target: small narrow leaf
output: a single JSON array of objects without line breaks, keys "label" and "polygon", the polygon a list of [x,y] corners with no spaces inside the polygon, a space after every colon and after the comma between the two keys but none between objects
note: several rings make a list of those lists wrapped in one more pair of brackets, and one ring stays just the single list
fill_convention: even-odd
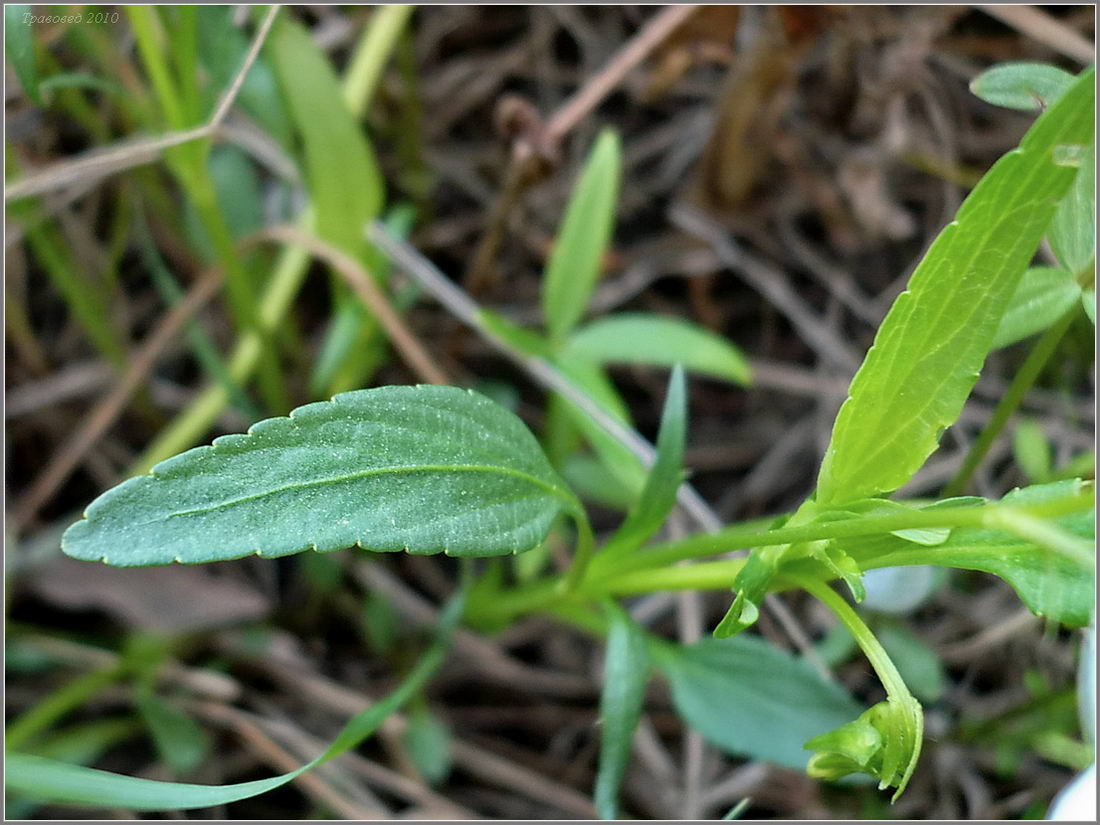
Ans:
[{"label": "small narrow leaf", "polygon": [[939,234],[887,315],[839,413],[819,475],[817,501],[824,505],[892,491],[906,483],[936,448],[941,431],[955,421],[978,376],[1010,298],[1050,222],[1058,202],[1072,184],[1076,170],[1055,163],[1055,148],[1067,144],[1086,144],[1092,140],[1094,116],[1094,69],[1084,72],[1055,104],[1040,116],[1017,149],[1001,158],[967,197],[953,222]]},{"label": "small narrow leaf", "polygon": [[800,769],[806,768],[809,757],[802,744],[820,731],[838,727],[859,714],[861,708],[839,685],[824,681],[808,663],[759,639],[744,635],[729,639],[705,639],[691,646],[663,644],[652,650],[657,667],[669,678],[675,710],[708,741],[729,753]]},{"label": "small narrow leaf", "polygon": [[408,714],[408,726],[403,737],[403,741],[416,768],[431,785],[437,785],[445,781],[451,770],[452,764],[451,742],[452,738],[450,730],[445,723],[427,708],[423,703],[412,708]]},{"label": "small narrow leaf", "polygon": [[559,512],[579,513],[579,505],[551,468],[530,432],[516,416],[474,392],[451,387],[388,387],[352,392],[296,409],[289,418],[272,418],[254,425],[247,435],[229,435],[156,465],[151,474],[130,479],[97,499],[63,537],[62,550],[76,558],[123,566],[208,562],[247,556],[278,557],[310,549],[330,551],[358,544],[370,550],[485,557],[529,550],[542,541]]},{"label": "small narrow leaf", "polygon": [[1036,111],[1049,106],[1072,85],[1074,79],[1072,75],[1052,65],[1030,62],[1010,62],[997,65],[979,74],[970,84],[970,91],[976,96],[993,105],[1025,111]]},{"label": "small narrow leaf", "polygon": [[702,327],[680,319],[641,313],[620,313],[597,320],[581,328],[571,336],[565,350],[566,357],[577,357],[604,363],[620,363],[671,366],[679,363],[687,370],[744,385],[750,382],[751,370],[742,353],[722,337]]},{"label": "small narrow leaf", "polygon": [[610,623],[604,672],[604,682],[600,705],[601,746],[594,798],[598,816],[602,819],[616,819],[618,814],[618,791],[631,755],[633,736],[643,706],[646,684],[649,674],[649,660],[645,637],[641,628],[617,605],[608,604]]},{"label": "small narrow leaf", "polygon": [[993,348],[1004,347],[1044,330],[1050,326],[1069,310],[1079,298],[1081,290],[1073,274],[1064,270],[1047,267],[1032,267],[1025,272],[1002,318],[993,343]]},{"label": "small narrow leaf", "polygon": [[609,541],[603,552],[615,552],[616,548],[634,548],[639,546],[657,531],[673,508],[683,475],[683,458],[685,446],[686,416],[686,387],[682,369],[677,365],[671,375],[658,436],[656,459],[649,473],[640,497],[617,532]]},{"label": "small narrow leaf", "polygon": [[579,180],[574,188],[547,266],[543,284],[542,302],[545,320],[552,338],[560,341],[581,318],[599,275],[601,261],[611,237],[619,188],[621,153],[619,137],[613,132],[605,129],[598,138]]},{"label": "small narrow leaf", "polygon": [[24,92],[34,105],[41,107],[43,103],[40,92],[33,37],[33,25],[31,21],[32,7],[24,4],[5,5],[5,50]]}]

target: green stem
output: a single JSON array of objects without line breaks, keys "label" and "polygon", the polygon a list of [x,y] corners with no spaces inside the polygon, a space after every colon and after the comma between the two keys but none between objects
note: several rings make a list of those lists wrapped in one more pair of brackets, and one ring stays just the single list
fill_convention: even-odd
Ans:
[{"label": "green stem", "polygon": [[888,697],[892,699],[904,699],[909,701],[913,699],[901,675],[881,644],[867,625],[842,596],[824,581],[806,578],[787,576],[790,581],[810,593],[830,609],[850,632],[868,659],[886,690]]},{"label": "green stem", "polygon": [[1027,507],[1005,508],[995,504],[930,510],[915,510],[911,512],[855,518],[839,521],[813,523],[801,526],[762,530],[736,525],[711,534],[702,534],[678,541],[654,546],[629,558],[616,560],[614,570],[601,570],[601,557],[597,556],[593,563],[592,579],[604,575],[618,575],[629,571],[671,564],[682,560],[705,557],[740,549],[890,533],[899,530],[928,527],[976,527],[989,526],[987,519],[991,510],[1009,510],[1040,518],[1064,515],[1090,508],[1094,501],[1094,488],[1089,484],[1082,493]]},{"label": "green stem", "polygon": [[415,6],[411,5],[389,5],[376,7],[366,29],[351,58],[343,90],[345,103],[355,117],[360,118],[369,108],[383,70]]},{"label": "green stem", "polygon": [[578,530],[577,548],[573,560],[565,580],[565,588],[567,592],[575,592],[583,580],[589,568],[595,547],[595,540],[590,523],[582,506],[578,502],[573,516]]},{"label": "green stem", "polygon": [[944,489],[944,497],[959,496],[966,488],[973,474],[983,460],[993,443],[1041,373],[1075,318],[1078,310],[1076,305],[1046,331],[1035,345],[1014,377],[1009,387],[995,409],[991,417],[971,447],[960,469]]}]

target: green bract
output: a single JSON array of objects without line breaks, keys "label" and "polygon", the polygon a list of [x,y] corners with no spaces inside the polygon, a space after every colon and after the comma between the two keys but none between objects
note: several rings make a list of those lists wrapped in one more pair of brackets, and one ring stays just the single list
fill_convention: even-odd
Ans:
[{"label": "green bract", "polygon": [[123,566],[208,562],[249,556],[278,557],[309,549],[329,551],[355,545],[375,550],[479,557],[526,551],[539,544],[560,512],[580,513],[579,506],[549,465],[533,437],[518,418],[479,394],[455,388],[422,386],[382,388],[348,393],[296,409],[289,418],[268,419],[253,426],[247,435],[228,435],[155,466],[151,474],[134,478],[99,497],[64,535],[63,550],[72,557]]}]

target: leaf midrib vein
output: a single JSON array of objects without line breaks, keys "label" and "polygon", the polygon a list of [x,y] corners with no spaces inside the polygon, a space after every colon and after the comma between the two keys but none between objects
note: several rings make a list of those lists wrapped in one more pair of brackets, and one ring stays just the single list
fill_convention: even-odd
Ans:
[{"label": "leaf midrib vein", "polygon": [[493,474],[511,476],[546,491],[567,504],[571,502],[561,489],[537,477],[515,469],[489,465],[427,464],[374,468],[353,473],[310,480],[281,486],[207,506],[171,512],[145,523],[154,523],[172,518],[206,514],[298,489],[356,481],[366,478],[391,474],[395,475],[421,473],[437,473],[462,472]]}]

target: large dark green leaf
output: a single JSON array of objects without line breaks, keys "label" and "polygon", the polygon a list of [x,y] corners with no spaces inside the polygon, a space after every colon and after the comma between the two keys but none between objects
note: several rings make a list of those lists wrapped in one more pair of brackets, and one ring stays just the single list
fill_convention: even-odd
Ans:
[{"label": "large dark green leaf", "polygon": [[156,465],[151,474],[133,478],[102,495],[64,535],[63,550],[72,557],[122,566],[209,562],[247,556],[277,557],[311,549],[329,551],[357,544],[370,550],[486,556],[529,550],[542,541],[556,516],[563,511],[578,512],[579,505],[551,468],[532,435],[515,415],[474,392],[448,387],[417,386],[354,391],[296,409],[289,417],[260,421],[245,435],[229,435]]},{"label": "large dark green leaf", "polygon": [[814,736],[845,724],[863,710],[841,687],[824,681],[807,663],[759,639],[746,635],[725,639],[705,639],[691,646],[661,645],[652,650],[657,666],[670,680],[673,701],[679,714],[711,743],[731,753],[803,770],[812,756],[802,745]]}]

